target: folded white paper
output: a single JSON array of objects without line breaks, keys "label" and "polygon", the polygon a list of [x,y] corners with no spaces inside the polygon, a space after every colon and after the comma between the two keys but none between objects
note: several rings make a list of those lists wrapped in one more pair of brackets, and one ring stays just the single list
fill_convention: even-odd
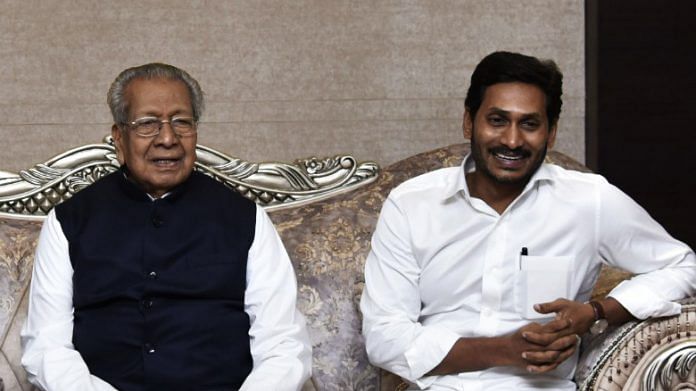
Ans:
[{"label": "folded white paper", "polygon": [[522,316],[529,319],[539,319],[552,317],[556,314],[540,314],[533,309],[534,304],[553,301],[558,298],[568,298],[570,293],[570,276],[573,264],[573,258],[565,256],[555,256],[551,257],[537,256],[520,256],[520,290],[518,298],[522,305]]}]

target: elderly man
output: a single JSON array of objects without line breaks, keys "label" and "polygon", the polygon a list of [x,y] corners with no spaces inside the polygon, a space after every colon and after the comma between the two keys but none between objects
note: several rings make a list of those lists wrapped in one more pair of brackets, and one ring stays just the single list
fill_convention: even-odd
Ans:
[{"label": "elderly man", "polygon": [[31,382],[46,390],[298,390],[310,374],[311,352],[303,318],[296,309],[296,282],[292,266],[272,223],[261,208],[212,179],[193,170],[196,157],[197,125],[203,109],[203,94],[197,82],[184,71],[170,65],[154,63],[125,70],[114,80],[107,97],[114,120],[112,134],[121,168],[93,184],[50,212],[42,230],[38,245],[31,287],[28,318],[21,335],[24,348],[22,361]]},{"label": "elderly man", "polygon": [[[424,388],[435,390],[576,390],[572,378],[577,357],[577,339],[587,331],[600,335],[608,324],[619,324],[634,317],[639,319],[676,314],[681,306],[671,301],[693,295],[696,290],[696,258],[690,248],[669,236],[640,206],[600,176],[569,171],[543,161],[547,150],[554,143],[561,106],[562,75],[554,63],[515,53],[497,52],[484,58],[475,69],[465,102],[464,135],[471,140],[471,152],[460,167],[443,169],[411,179],[393,190],[384,204],[365,267],[366,282],[361,304],[369,360]],[[640,274],[616,287],[605,299],[587,303],[602,262]]]}]

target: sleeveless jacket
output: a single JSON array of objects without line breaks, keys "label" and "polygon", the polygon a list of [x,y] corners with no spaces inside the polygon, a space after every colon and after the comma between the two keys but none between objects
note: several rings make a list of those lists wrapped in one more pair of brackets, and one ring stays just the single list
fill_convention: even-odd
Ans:
[{"label": "sleeveless jacket", "polygon": [[69,244],[69,254],[74,271],[73,280],[74,325],[73,342],[93,374],[108,382],[121,391],[140,390],[225,390],[238,388],[253,368],[249,345],[249,317],[244,311],[244,299],[248,251],[254,239],[256,205],[252,202],[205,175],[195,172],[181,185],[164,197],[154,201],[135,184],[126,179],[123,169],[104,177],[56,207],[56,214]]}]

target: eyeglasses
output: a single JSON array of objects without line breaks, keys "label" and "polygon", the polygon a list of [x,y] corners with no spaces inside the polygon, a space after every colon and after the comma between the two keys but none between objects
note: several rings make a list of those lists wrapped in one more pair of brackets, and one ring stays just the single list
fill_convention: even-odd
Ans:
[{"label": "eyeglasses", "polygon": [[167,120],[154,117],[143,117],[130,122],[125,123],[138,135],[144,137],[155,137],[160,133],[164,123],[168,123],[177,136],[183,137],[192,135],[196,133],[197,124],[193,117],[173,117]]}]

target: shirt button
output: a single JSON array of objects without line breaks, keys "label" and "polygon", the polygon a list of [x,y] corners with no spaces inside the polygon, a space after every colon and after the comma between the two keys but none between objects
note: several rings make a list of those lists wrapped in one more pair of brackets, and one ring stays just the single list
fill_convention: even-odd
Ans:
[{"label": "shirt button", "polygon": [[487,317],[491,315],[492,312],[490,308],[484,307],[481,312],[483,316]]},{"label": "shirt button", "polygon": [[157,273],[154,271],[150,271],[148,274],[148,278],[152,280],[156,279],[157,277]]},{"label": "shirt button", "polygon": [[146,353],[151,354],[155,353],[156,350],[155,349],[154,345],[150,343],[146,343],[144,346],[144,349]]}]

